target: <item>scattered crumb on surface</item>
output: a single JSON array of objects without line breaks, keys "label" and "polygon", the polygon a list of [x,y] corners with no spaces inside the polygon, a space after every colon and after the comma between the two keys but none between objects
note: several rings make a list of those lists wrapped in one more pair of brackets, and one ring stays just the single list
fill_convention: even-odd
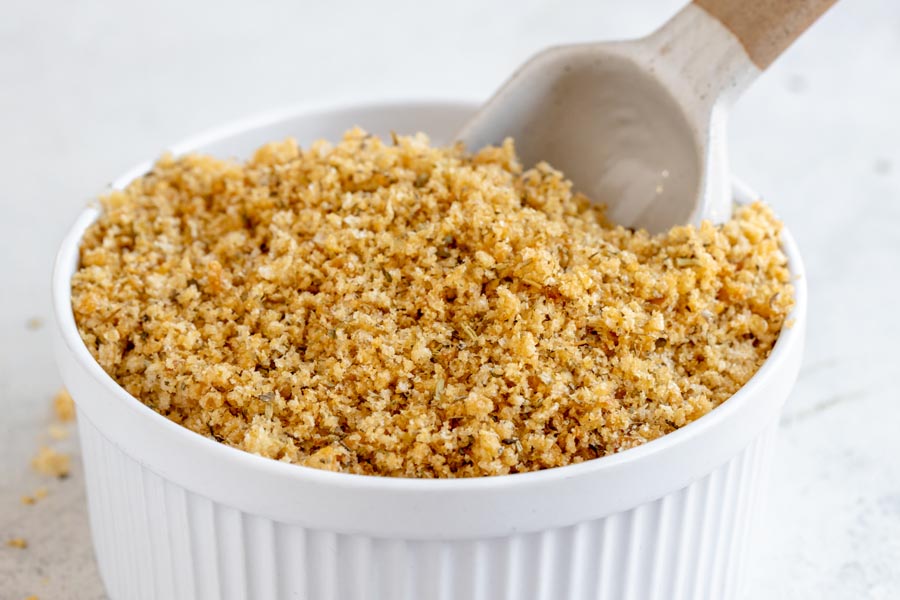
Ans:
[{"label": "scattered crumb on surface", "polygon": [[75,405],[73,399],[66,389],[61,388],[53,398],[53,406],[55,414],[58,420],[62,422],[69,422],[74,420],[76,415]]},{"label": "scattered crumb on surface", "polygon": [[21,498],[21,503],[25,505],[34,505],[38,501],[46,498],[48,494],[48,490],[44,487],[40,487],[35,490],[31,495],[23,495]]},{"label": "scattered crumb on surface", "polygon": [[50,447],[43,446],[33,458],[31,464],[34,470],[44,475],[62,478],[69,476],[71,457],[67,454],[58,452]]},{"label": "scattered crumb on surface", "polygon": [[28,543],[26,539],[20,537],[16,537],[8,540],[7,542],[7,546],[20,549],[25,549],[28,547]]},{"label": "scattered crumb on surface", "polygon": [[465,477],[523,472],[571,464],[621,451],[669,433],[709,412],[739,389],[766,359],[794,302],[787,261],[779,245],[781,224],[761,202],[739,208],[728,224],[676,227],[658,237],[607,224],[600,208],[574,192],[562,174],[544,163],[523,172],[510,142],[469,155],[460,147],[434,148],[424,136],[400,137],[391,146],[357,128],[336,145],[319,142],[302,151],[292,140],[265,145],[245,164],[202,156],[162,157],[149,174],[101,199],[104,214],[86,231],[72,291],[73,309],[84,343],[105,370],[130,393],[161,414],[209,438],[273,459],[343,472],[408,477]]},{"label": "scattered crumb on surface", "polygon": [[30,317],[26,322],[26,329],[31,330],[36,330],[40,329],[43,325],[43,320],[39,317]]},{"label": "scattered crumb on surface", "polygon": [[55,440],[61,440],[65,439],[69,437],[69,430],[65,426],[55,423],[49,425],[48,430],[47,430],[50,437]]}]

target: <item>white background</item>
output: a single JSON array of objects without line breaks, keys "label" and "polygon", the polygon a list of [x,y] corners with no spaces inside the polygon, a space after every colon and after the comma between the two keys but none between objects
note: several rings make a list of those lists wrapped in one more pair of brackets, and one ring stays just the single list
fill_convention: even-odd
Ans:
[{"label": "white background", "polygon": [[[567,0],[419,2],[346,0],[337,2],[125,2],[0,0],[0,537],[23,535],[32,543],[26,551],[0,546],[0,598],[14,600],[34,593],[43,598],[83,600],[104,597],[93,566],[78,465],[72,479],[50,483],[51,496],[34,507],[21,506],[18,497],[42,483],[26,466],[49,423],[49,400],[59,383],[50,351],[49,276],[55,247],[82,204],[115,175],[188,134],[258,111],[309,101],[360,100],[375,97],[486,97],[525,57],[548,44],[637,36],[653,29],[682,5],[681,0]],[[768,514],[749,591],[750,598],[900,598],[900,394],[897,390],[900,338],[900,86],[900,3],[895,0],[844,0],[756,83],[732,113],[731,148],[734,170],[764,195],[790,226],[807,261],[810,290],[810,323],[805,364],[783,420]],[[37,331],[25,327],[32,316],[45,322]]]}]

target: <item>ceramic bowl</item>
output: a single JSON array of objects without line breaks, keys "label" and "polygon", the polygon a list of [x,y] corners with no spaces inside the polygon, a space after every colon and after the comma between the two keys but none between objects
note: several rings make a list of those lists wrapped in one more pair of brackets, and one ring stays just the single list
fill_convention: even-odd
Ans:
[{"label": "ceramic bowl", "polygon": [[[58,333],[57,356],[65,384],[76,401],[92,533],[101,575],[113,600],[307,599],[311,600],[530,599],[730,599],[740,592],[753,532],[759,519],[779,416],[799,370],[806,319],[806,292],[800,255],[789,233],[784,232],[783,247],[797,280],[793,326],[784,330],[764,366],[737,394],[702,418],[666,436],[620,453],[570,466],[523,474],[455,480],[419,480],[339,474],[292,465],[256,456],[207,439],[160,416],[120,388],[95,361],[79,337],[71,309],[70,278],[77,267],[81,235],[100,212],[93,206],[82,212],[61,246],[52,281]],[[451,101],[404,101],[293,110],[229,125],[172,147],[173,153],[198,152],[245,158],[259,144],[293,135],[302,145],[319,138],[335,139],[355,123],[375,133],[426,131],[434,142],[447,142],[475,107],[474,103]],[[149,168],[149,162],[124,174],[112,186],[120,188]],[[754,198],[744,186],[734,185],[738,201]]]}]

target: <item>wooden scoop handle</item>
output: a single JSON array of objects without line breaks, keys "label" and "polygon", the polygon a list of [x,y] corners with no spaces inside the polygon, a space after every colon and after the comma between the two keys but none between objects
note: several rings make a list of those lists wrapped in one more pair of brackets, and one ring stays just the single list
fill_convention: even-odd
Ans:
[{"label": "wooden scoop handle", "polygon": [[720,22],[736,36],[755,65],[762,69],[766,68],[798,37],[819,17],[835,4],[836,0],[694,0],[694,3]]}]

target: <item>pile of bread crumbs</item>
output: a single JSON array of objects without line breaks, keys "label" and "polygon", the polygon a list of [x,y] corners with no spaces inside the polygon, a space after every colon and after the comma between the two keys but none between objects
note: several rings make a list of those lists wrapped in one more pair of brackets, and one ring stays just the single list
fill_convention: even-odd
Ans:
[{"label": "pile of bread crumbs", "polygon": [[781,224],[761,202],[738,208],[732,220],[720,226],[678,227],[658,237],[607,224],[601,209],[573,191],[563,175],[545,163],[523,172],[510,141],[469,155],[460,146],[433,148],[425,136],[395,137],[392,144],[354,128],[336,146],[320,141],[303,150],[290,140],[261,147],[246,164],[203,156],[163,157],[148,174],[101,199],[103,213],[84,235],[79,269],[72,279],[73,310],[84,342],[105,370],[129,392],[166,417],[210,438],[272,459],[349,473],[410,477],[467,477],[523,472],[576,463],[627,449],[670,432],[702,416],[734,394],[766,360],[793,304],[788,264],[779,246]]}]

